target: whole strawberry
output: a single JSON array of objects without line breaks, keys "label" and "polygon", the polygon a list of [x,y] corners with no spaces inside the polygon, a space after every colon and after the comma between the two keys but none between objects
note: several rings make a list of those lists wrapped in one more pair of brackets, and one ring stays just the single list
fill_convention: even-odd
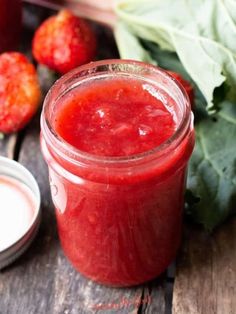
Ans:
[{"label": "whole strawberry", "polygon": [[0,54],[0,132],[9,133],[17,131],[23,128],[30,120],[37,110],[41,97],[41,92],[36,72],[34,67],[22,53],[13,52]]},{"label": "whole strawberry", "polygon": [[192,109],[193,111],[194,107],[194,89],[190,82],[184,79],[179,73],[171,71],[167,71],[170,75],[180,83],[184,88],[189,98]]},{"label": "whole strawberry", "polygon": [[86,21],[73,15],[69,10],[61,10],[56,16],[52,16],[42,23],[40,27],[36,31],[33,40],[33,55],[38,62],[47,66],[51,69],[63,74],[73,69],[78,66],[86,63],[92,61],[95,56],[96,50],[96,38],[94,32]]}]

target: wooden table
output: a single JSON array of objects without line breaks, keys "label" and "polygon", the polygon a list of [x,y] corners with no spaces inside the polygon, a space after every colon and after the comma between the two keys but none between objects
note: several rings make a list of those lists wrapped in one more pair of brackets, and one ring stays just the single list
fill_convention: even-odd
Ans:
[{"label": "wooden table", "polygon": [[[63,254],[58,239],[54,211],[50,195],[47,167],[41,155],[39,141],[39,114],[26,129],[19,133],[6,137],[0,141],[0,155],[16,159],[29,169],[35,176],[39,184],[42,197],[42,223],[37,237],[27,252],[12,265],[0,272],[0,314],[76,314],[107,313],[138,314],[142,313],[159,314],[236,314],[236,219],[233,219],[222,227],[211,236],[193,226],[188,225],[185,229],[183,242],[176,268],[174,264],[161,276],[155,280],[144,285],[133,288],[117,289],[99,285],[85,278],[74,270]],[[45,15],[45,11],[28,5],[25,9],[24,14],[25,29],[24,36],[26,44],[24,49],[29,50],[29,43],[34,29]],[[101,27],[95,26],[99,38],[99,59],[117,57],[117,53],[112,36],[109,31]],[[38,67],[44,92],[45,94],[55,78],[49,76],[47,70]]]}]

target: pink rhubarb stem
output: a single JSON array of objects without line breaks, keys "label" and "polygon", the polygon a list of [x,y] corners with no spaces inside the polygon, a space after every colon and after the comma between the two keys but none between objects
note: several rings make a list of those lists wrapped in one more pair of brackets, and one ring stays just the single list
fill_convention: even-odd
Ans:
[{"label": "pink rhubarb stem", "polygon": [[23,0],[26,2],[56,10],[60,10],[64,8],[66,8],[70,10],[75,14],[82,17],[87,18],[99,23],[104,24],[108,26],[113,29],[115,25],[116,21],[116,17],[115,13],[110,6],[108,9],[103,9],[103,7],[101,6],[93,6],[91,1],[90,0],[90,4],[85,3],[85,1],[75,1],[71,0],[67,1],[53,0]]}]

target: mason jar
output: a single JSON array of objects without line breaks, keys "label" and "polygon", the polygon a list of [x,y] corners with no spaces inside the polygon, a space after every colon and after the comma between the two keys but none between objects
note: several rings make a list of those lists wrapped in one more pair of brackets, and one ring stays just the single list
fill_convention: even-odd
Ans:
[{"label": "mason jar", "polygon": [[[41,145],[43,154],[48,166],[52,198],[55,206],[59,237],[65,254],[77,270],[87,277],[104,284],[115,286],[125,286],[136,285],[152,279],[162,273],[175,258],[181,240],[182,220],[187,166],[194,144],[193,117],[189,100],[182,86],[164,71],[157,67],[143,63],[127,60],[106,60],[88,64],[80,67],[60,78],[50,90],[45,100],[41,118]],[[160,145],[144,152],[129,156],[102,156],[82,151],[65,141],[58,133],[55,127],[55,118],[63,106],[63,102],[76,89],[79,98],[80,88],[87,84],[92,91],[95,82],[104,80],[108,81],[117,78],[127,82],[131,79],[139,80],[155,87],[160,98],[172,100],[176,123],[176,128],[172,136]],[[100,93],[108,94],[106,89],[101,89]]]}]

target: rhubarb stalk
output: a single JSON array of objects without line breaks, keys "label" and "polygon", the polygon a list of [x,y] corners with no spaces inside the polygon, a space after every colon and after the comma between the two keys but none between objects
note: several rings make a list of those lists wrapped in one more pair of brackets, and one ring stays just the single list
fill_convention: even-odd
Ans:
[{"label": "rhubarb stalk", "polygon": [[67,8],[77,15],[106,25],[112,28],[114,28],[116,21],[116,16],[114,10],[113,11],[115,1],[107,0],[100,1],[88,0],[65,0],[67,1],[61,0],[23,0],[26,2],[42,6],[56,10],[59,10],[63,8]]}]

